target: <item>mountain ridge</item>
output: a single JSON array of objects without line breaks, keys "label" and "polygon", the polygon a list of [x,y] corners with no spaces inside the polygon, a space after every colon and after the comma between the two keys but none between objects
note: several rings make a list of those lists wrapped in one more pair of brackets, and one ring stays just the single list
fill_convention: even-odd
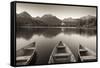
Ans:
[{"label": "mountain ridge", "polygon": [[[38,17],[33,17],[28,13],[24,11],[25,12],[19,13],[21,14],[16,14],[17,26],[64,26],[68,27],[66,26],[71,27],[96,27],[96,17],[94,16],[89,15],[85,16],[75,19],[68,17],[70,18],[65,18],[62,20],[53,15],[49,14],[46,14],[41,17],[37,16]],[[60,25],[63,23],[64,23],[64,25]]]}]

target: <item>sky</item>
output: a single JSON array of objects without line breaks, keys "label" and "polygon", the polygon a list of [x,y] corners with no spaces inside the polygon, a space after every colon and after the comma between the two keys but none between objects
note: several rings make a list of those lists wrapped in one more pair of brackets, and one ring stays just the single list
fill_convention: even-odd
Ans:
[{"label": "sky", "polygon": [[69,18],[70,17],[74,18],[78,18],[89,15],[96,16],[96,8],[94,7],[84,7],[80,6],[82,7],[78,6],[69,6],[55,5],[51,5],[37,4],[22,3],[17,3],[16,6],[16,13],[18,13],[18,14],[24,11],[28,12],[32,17],[35,17],[40,16],[40,17],[46,14],[51,14],[59,18],[60,19]]}]

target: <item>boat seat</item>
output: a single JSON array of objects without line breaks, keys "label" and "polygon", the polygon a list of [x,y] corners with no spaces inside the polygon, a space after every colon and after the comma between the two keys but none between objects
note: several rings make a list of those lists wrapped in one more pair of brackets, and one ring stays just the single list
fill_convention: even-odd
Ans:
[{"label": "boat seat", "polygon": [[25,48],[23,49],[33,50],[36,48],[32,47],[30,48]]},{"label": "boat seat", "polygon": [[85,49],[80,49],[81,54],[82,53],[86,53],[88,51]]},{"label": "boat seat", "polygon": [[61,54],[56,54],[52,57],[57,58],[65,58],[70,56],[70,54],[68,53],[59,53]]},{"label": "boat seat", "polygon": [[54,59],[54,63],[64,63],[72,61],[71,60],[70,56],[69,58],[66,58]]},{"label": "boat seat", "polygon": [[61,63],[70,62],[71,60],[71,55],[68,53],[64,53],[66,54],[55,54],[54,59],[54,63]]},{"label": "boat seat", "polygon": [[30,58],[30,56],[18,56],[16,59],[16,61],[21,61],[26,60]]},{"label": "boat seat", "polygon": [[16,65],[27,65],[26,62],[17,62]]},{"label": "boat seat", "polygon": [[57,46],[57,48],[65,48],[65,46]]},{"label": "boat seat", "polygon": [[96,60],[96,57],[94,56],[82,56],[81,59],[82,57],[83,61],[89,61]]}]

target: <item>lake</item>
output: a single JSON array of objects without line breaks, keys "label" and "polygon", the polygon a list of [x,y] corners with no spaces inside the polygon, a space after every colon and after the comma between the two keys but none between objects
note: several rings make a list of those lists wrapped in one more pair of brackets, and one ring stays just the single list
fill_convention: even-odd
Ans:
[{"label": "lake", "polygon": [[63,42],[70,48],[76,59],[78,61],[77,55],[78,57],[78,52],[79,44],[80,44],[90,49],[96,53],[96,29],[88,29],[72,28],[18,28],[16,32],[16,50],[20,50],[18,49],[22,48],[27,45],[35,41],[36,42],[36,46],[37,50],[36,50],[38,55],[37,59],[36,64],[47,64],[50,56],[54,47],[60,42],[58,41],[62,41]]}]

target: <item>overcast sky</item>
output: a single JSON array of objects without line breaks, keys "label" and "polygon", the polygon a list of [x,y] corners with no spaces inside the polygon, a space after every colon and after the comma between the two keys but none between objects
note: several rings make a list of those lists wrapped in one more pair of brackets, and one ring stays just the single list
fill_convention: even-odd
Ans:
[{"label": "overcast sky", "polygon": [[16,12],[19,13],[23,12],[24,11],[28,12],[32,17],[40,16],[40,17],[44,15],[45,14],[51,14],[55,16],[56,16],[61,19],[70,17],[74,18],[78,18],[84,16],[91,15],[96,16],[96,8],[94,7],[87,7],[73,6],[68,6],[54,5],[50,5],[36,4],[22,3],[17,3],[16,6]]}]

